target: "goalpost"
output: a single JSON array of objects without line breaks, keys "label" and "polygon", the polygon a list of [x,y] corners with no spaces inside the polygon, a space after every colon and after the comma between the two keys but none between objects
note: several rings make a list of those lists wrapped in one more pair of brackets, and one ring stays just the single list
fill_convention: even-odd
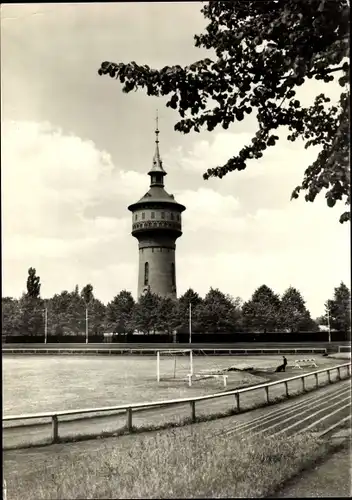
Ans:
[{"label": "goalpost", "polygon": [[344,353],[348,352],[351,353],[351,345],[339,345],[338,348],[338,352],[340,353]]},{"label": "goalpost", "polygon": [[186,367],[188,371],[187,375],[189,374],[193,377],[193,354],[191,349],[179,350],[167,350],[163,349],[157,351],[157,382],[159,383],[165,377],[164,373],[161,369],[161,365],[160,361],[163,356],[172,357],[174,358],[173,371],[173,376],[169,376],[169,378],[176,378],[177,366],[177,357],[181,355],[188,358],[189,362]]},{"label": "goalpost", "polygon": [[[219,368],[205,370],[201,370],[197,373],[195,372],[194,367],[193,351],[190,349],[168,350],[165,349],[157,351],[157,382],[170,380],[187,381],[190,388],[193,382],[209,379],[221,379],[225,388],[227,385],[228,374],[223,370]],[[167,361],[162,367],[162,360]],[[177,365],[177,359],[181,359],[180,360]],[[172,362],[171,357],[173,357],[173,364]],[[182,361],[187,361],[183,363]]]}]

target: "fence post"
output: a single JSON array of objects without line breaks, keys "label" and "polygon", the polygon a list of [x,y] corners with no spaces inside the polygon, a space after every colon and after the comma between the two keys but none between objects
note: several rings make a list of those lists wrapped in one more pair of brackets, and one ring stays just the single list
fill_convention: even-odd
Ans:
[{"label": "fence post", "polygon": [[304,393],[305,390],[305,377],[303,376],[301,377],[302,383],[302,389]]},{"label": "fence post", "polygon": [[52,415],[52,442],[53,444],[58,442],[59,441],[58,424],[58,419],[57,415]]},{"label": "fence post", "polygon": [[330,370],[327,370],[328,378],[328,382],[331,383],[332,382],[331,379],[331,375]]},{"label": "fence post", "polygon": [[240,413],[240,397],[239,393],[235,393],[236,403],[238,413],[239,411]]},{"label": "fence post", "polygon": [[351,374],[351,365],[347,365],[347,375],[350,376]]},{"label": "fence post", "polygon": [[288,382],[283,383],[285,384],[285,387],[286,397],[289,397],[288,384]]},{"label": "fence post", "polygon": [[195,401],[190,401],[191,411],[191,419],[192,423],[195,423],[196,421],[195,403]]},{"label": "fence post", "polygon": [[319,384],[318,379],[318,373],[315,373],[315,376],[316,386],[318,389]]},{"label": "fence post", "polygon": [[338,375],[338,379],[341,380],[341,374],[340,367],[337,368]]},{"label": "fence post", "polygon": [[265,386],[266,398],[268,404],[270,402],[269,395],[269,387],[267,386]]},{"label": "fence post", "polygon": [[133,431],[132,430],[132,408],[127,408],[126,411],[126,427],[129,432]]}]

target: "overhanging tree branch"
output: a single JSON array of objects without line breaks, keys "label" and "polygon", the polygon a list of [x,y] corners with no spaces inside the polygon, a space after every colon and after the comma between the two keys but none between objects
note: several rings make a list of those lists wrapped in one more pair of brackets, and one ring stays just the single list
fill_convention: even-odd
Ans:
[{"label": "overhanging tree branch", "polygon": [[[327,83],[334,81],[338,72],[343,71],[338,83],[349,100],[349,62],[342,63],[349,55],[350,6],[348,0],[288,0],[284,2],[271,0],[265,2],[234,0],[230,2],[218,1],[207,2],[201,10],[209,24],[204,33],[195,37],[196,46],[215,50],[217,60],[205,59],[184,67],[177,65],[156,70],[144,65],[103,62],[98,74],[107,74],[121,82],[125,93],[142,88],[151,96],[170,95],[167,106],[178,111],[181,119],[175,126],[175,130],[185,133],[205,127],[210,131],[219,125],[226,129],[235,121],[242,121],[246,115],[257,109],[258,132],[251,142],[223,165],[208,169],[203,178],[222,177],[232,171],[246,169],[249,160],[261,158],[267,148],[276,144],[278,136],[269,134],[271,130],[287,125],[291,131],[288,140],[304,139],[306,148],[312,145],[321,145],[322,149],[313,165],[307,167],[302,184],[294,190],[293,198],[298,197],[301,190],[306,190],[306,201],[313,201],[321,189],[326,189],[327,204],[331,206],[338,200],[349,204],[350,178],[347,174],[349,166],[349,142],[340,138],[336,143],[335,135],[339,129],[342,134],[349,133],[349,121],[341,100],[338,105],[327,105],[328,100],[318,101],[312,106],[304,108],[295,97],[295,90],[311,78]],[[211,110],[206,108],[212,98],[220,104]],[[343,222],[350,218],[346,211],[339,220]]]}]

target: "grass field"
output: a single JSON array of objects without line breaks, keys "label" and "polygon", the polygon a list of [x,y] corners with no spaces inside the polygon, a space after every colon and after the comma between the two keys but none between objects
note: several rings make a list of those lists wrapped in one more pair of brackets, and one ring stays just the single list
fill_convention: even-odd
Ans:
[{"label": "grass field", "polygon": [[94,450],[86,444],[79,454],[70,455],[70,445],[60,445],[47,460],[38,459],[37,453],[24,456],[23,465],[20,470],[14,470],[5,455],[4,476],[7,480],[8,498],[12,500],[33,500],[94,498],[98,499],[129,498],[256,498],[272,495],[287,480],[325,455],[330,448],[329,444],[320,441],[312,434],[273,438],[259,436],[242,439],[235,435],[207,439],[203,431],[191,427],[133,436],[133,447],[130,437],[120,437],[115,446],[102,442],[94,444]]},{"label": "grass field", "polygon": [[[173,381],[174,359],[170,357],[161,359],[161,374],[172,378],[157,385],[156,378],[156,356],[87,356],[5,355],[3,359],[3,411],[4,415],[117,405],[121,404],[201,395],[224,390],[220,380],[210,379],[196,382],[190,389],[182,378],[189,370],[187,358],[177,358],[177,374],[181,379]],[[194,356],[194,372],[205,369],[252,366],[258,369],[273,371],[283,358],[279,355],[257,357],[229,356]],[[228,372],[228,390],[242,386],[264,382],[267,377],[257,376],[244,372]],[[335,364],[339,361],[317,356],[315,356],[319,367]],[[297,371],[289,370],[293,360],[301,356],[288,356],[288,376],[297,374]]]},{"label": "grass field", "polygon": [[[103,498],[146,498],[265,497],[273,494],[287,480],[325,455],[330,449],[330,445],[319,440],[312,434],[273,438],[258,436],[242,439],[237,435],[209,437],[204,424],[131,435],[106,440],[90,441],[70,445],[61,444],[29,450],[4,451],[4,476],[7,482],[8,500]],[[3,372],[5,414],[116,404],[128,401],[143,401],[222,391],[219,382],[208,380],[189,389],[184,381],[156,383],[156,361],[154,357],[139,357],[25,356],[4,356],[3,361]],[[235,366],[251,366],[269,373],[281,362],[281,356],[241,357],[195,357],[195,370]],[[245,372],[229,372],[229,388],[261,382],[260,378]],[[315,356],[319,369],[342,363],[323,357]],[[292,368],[292,360],[300,356],[288,356],[287,378],[300,372]],[[173,373],[174,361],[170,358],[165,361],[164,373]],[[188,370],[184,359],[179,366],[179,373]],[[203,410],[200,404],[196,411],[209,413],[209,404]],[[144,419],[143,415],[135,415],[134,422]],[[73,453],[74,448],[80,448],[80,452]],[[11,461],[11,453],[17,455]]]},{"label": "grass field", "polygon": [[[174,358],[166,357],[161,360],[161,374],[169,377],[169,380],[156,384],[156,356],[97,356],[91,357],[79,356],[30,356],[12,355],[3,357],[3,398],[4,414],[14,414],[115,405],[131,402],[150,401],[158,399],[169,399],[204,394],[224,389],[221,382],[215,379],[197,382],[190,389],[184,380],[173,380],[174,366]],[[194,360],[194,370],[225,367],[235,364],[243,365],[243,358],[226,357],[212,357],[196,356]],[[234,388],[242,384],[260,383],[264,379],[246,373],[230,372],[227,387]],[[177,358],[177,376],[185,376],[189,371],[189,360],[182,356]]]}]

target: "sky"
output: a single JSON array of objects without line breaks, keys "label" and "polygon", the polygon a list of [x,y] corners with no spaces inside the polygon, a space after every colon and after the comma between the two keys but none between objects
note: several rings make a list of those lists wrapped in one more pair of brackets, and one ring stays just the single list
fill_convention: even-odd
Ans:
[{"label": "sky", "polygon": [[[183,215],[183,236],[177,240],[176,268],[178,296],[191,287],[204,297],[211,286],[246,301],[262,283],[281,295],[290,285],[300,290],[313,317],[323,314],[325,302],[342,280],[350,287],[350,226],[337,220],[346,207],[340,203],[329,209],[322,194],[312,203],[305,202],[304,197],[290,202],[291,191],[302,181],[304,171],[315,159],[319,149],[304,149],[303,142],[286,142],[284,129],[279,135],[283,138],[258,161],[252,161],[244,171],[231,173],[222,179],[203,180],[202,174],[210,167],[221,165],[251,139],[256,130],[255,117],[250,116],[226,130],[218,128],[211,132],[182,134],[173,130],[180,115],[165,106],[166,98],[147,97],[143,91],[123,94],[118,81],[96,73],[102,61],[135,62],[157,68],[174,64],[185,65],[213,54],[194,46],[194,35],[202,32],[206,24],[201,12],[201,2],[179,3],[41,4],[1,5],[1,66],[2,114],[1,118],[2,242],[2,296],[19,297],[25,290],[28,267],[34,267],[41,279],[43,298],[92,283],[96,297],[106,303],[124,288],[137,295],[138,243],[131,235],[131,216],[126,207],[140,198],[149,187],[148,171],[152,163],[156,109],[159,109],[160,149],[166,172],[165,189],[187,208]],[[311,80],[300,89],[299,99],[308,105],[323,89],[333,100],[339,98],[339,87],[333,82],[327,85]]]}]

